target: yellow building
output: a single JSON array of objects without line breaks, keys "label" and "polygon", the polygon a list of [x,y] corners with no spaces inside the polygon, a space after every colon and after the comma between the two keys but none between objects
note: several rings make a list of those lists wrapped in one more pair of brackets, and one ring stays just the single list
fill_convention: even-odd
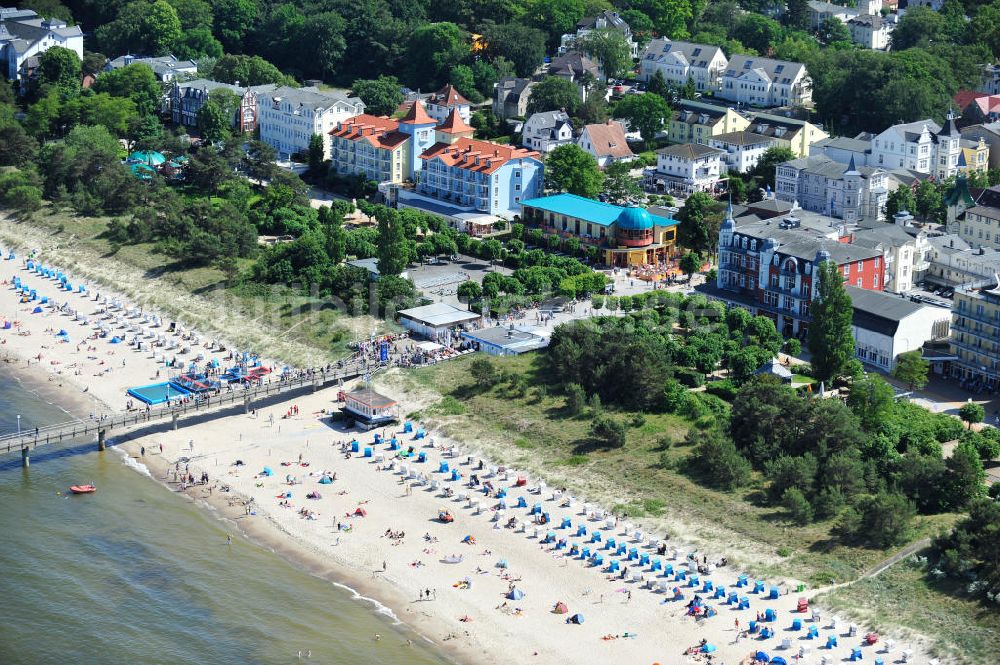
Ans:
[{"label": "yellow building", "polygon": [[959,158],[958,167],[958,171],[964,173],[987,172],[989,167],[989,156],[990,150],[989,146],[981,136],[977,140],[961,139],[960,144],[961,152]]},{"label": "yellow building", "polygon": [[632,206],[625,207],[593,200],[567,193],[562,193],[522,201],[521,219],[526,225],[539,228],[544,232],[579,239],[582,245],[597,247],[604,265],[626,268],[641,266],[662,266],[665,272],[676,253],[676,237],[678,222],[669,216],[652,215],[644,209]]},{"label": "yellow building", "polygon": [[376,182],[402,183],[407,177],[406,166],[410,160],[409,153],[413,146],[409,135],[399,131],[399,123],[391,118],[362,114],[343,121],[330,134],[330,149],[332,165],[339,174],[358,174]]},{"label": "yellow building", "polygon": [[667,129],[668,139],[671,143],[706,143],[710,137],[737,131],[745,131],[751,122],[731,108],[687,100],[680,101]]},{"label": "yellow building", "polygon": [[790,149],[796,157],[805,157],[810,155],[810,145],[822,139],[829,138],[829,134],[817,126],[807,121],[783,116],[763,113],[754,113],[752,120],[748,121],[749,131],[776,139],[776,146]]},{"label": "yellow building", "polygon": [[969,390],[983,389],[993,391],[1000,387],[1000,285],[994,280],[962,286],[955,288],[952,311],[953,319],[950,344],[952,353],[957,359],[952,361],[951,372],[953,377],[960,379]]}]

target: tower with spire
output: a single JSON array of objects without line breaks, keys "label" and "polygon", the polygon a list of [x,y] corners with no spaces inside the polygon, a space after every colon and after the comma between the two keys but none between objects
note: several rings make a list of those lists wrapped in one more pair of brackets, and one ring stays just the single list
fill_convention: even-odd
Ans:
[{"label": "tower with spire", "polygon": [[848,169],[843,173],[844,185],[844,193],[842,217],[847,224],[857,223],[862,218],[862,204],[863,188],[862,175],[856,166],[855,159],[852,153]]},{"label": "tower with spire", "polygon": [[959,157],[961,153],[961,134],[956,124],[953,110],[949,109],[945,125],[934,137],[935,147],[935,163],[931,171],[937,179],[944,180],[956,174],[958,170]]},{"label": "tower with spire", "polygon": [[405,169],[409,178],[414,180],[422,165],[421,154],[436,143],[436,135],[434,128],[437,122],[429,116],[422,101],[417,99],[399,122],[398,131],[406,136],[410,137],[408,154],[404,157],[406,158]]}]

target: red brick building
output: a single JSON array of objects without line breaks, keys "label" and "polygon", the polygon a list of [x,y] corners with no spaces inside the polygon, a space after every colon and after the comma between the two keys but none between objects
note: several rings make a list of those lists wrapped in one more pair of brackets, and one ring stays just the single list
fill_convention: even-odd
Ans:
[{"label": "red brick building", "polygon": [[774,320],[778,331],[787,338],[794,336],[804,338],[810,321],[809,308],[817,287],[814,277],[821,263],[830,259],[838,265],[846,284],[867,290],[882,291],[885,284],[885,267],[881,251],[841,242],[815,230],[799,226],[793,218],[777,218],[736,225],[730,211],[720,230],[718,276],[713,294],[720,299],[746,307],[755,314],[763,315]]}]

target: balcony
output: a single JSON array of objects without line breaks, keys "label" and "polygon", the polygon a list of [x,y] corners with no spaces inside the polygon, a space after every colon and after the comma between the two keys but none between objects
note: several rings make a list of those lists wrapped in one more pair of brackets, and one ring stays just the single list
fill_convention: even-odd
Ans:
[{"label": "balcony", "polygon": [[967,322],[963,324],[955,321],[951,325],[952,330],[966,333],[985,340],[989,340],[993,342],[1000,342],[1000,334],[993,333],[998,327],[992,326],[979,330],[976,329]]},{"label": "balcony", "polygon": [[985,314],[981,315],[968,311],[962,310],[953,310],[953,316],[960,318],[962,317],[983,323],[983,324],[1000,327],[1000,316],[990,317],[986,316]]}]

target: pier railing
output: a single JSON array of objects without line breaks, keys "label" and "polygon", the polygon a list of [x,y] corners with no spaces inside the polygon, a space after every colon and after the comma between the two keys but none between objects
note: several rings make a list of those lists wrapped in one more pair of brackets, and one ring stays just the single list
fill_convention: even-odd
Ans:
[{"label": "pier railing", "polygon": [[195,398],[149,409],[118,414],[104,415],[87,420],[82,419],[37,427],[24,428],[19,432],[0,435],[0,454],[21,450],[24,455],[27,450],[42,445],[96,435],[99,448],[103,450],[106,433],[113,430],[129,428],[171,419],[175,428],[184,425],[181,420],[197,414],[202,415],[233,404],[243,403],[246,413],[252,408],[255,401],[309,387],[315,391],[329,383],[348,380],[367,374],[373,374],[385,368],[386,363],[352,363],[339,367],[324,368],[308,371],[294,376],[268,377],[260,385],[199,395]]}]

